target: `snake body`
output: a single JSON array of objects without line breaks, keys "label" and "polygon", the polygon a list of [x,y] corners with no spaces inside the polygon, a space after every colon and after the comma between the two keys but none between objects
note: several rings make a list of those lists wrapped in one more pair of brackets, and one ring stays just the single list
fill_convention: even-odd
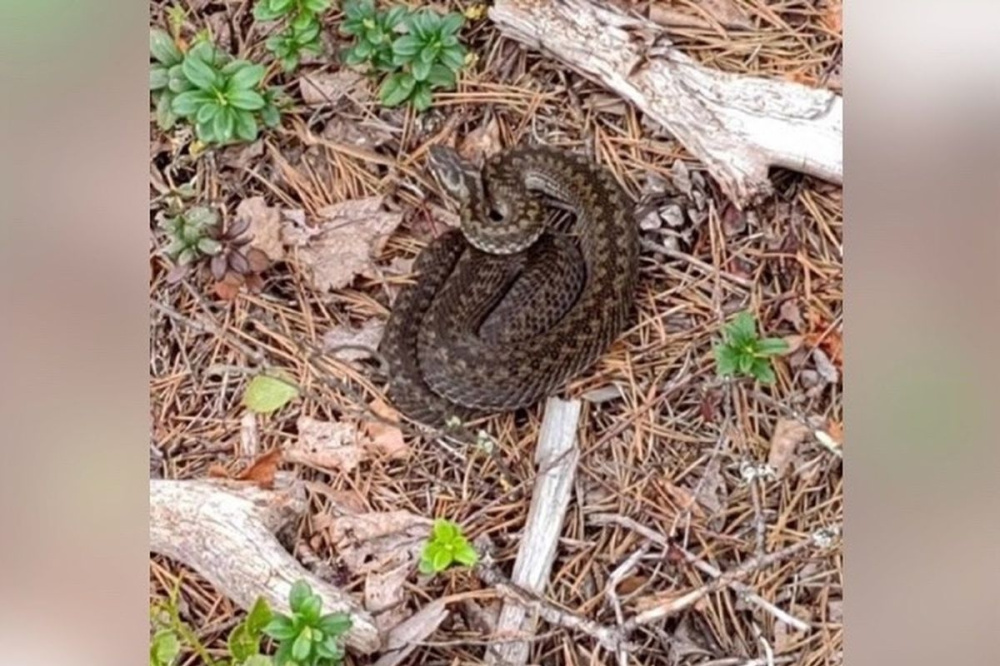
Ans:
[{"label": "snake body", "polygon": [[[389,367],[389,394],[396,407],[412,418],[430,425],[444,425],[452,416],[464,420],[476,415],[530,406],[594,363],[625,328],[632,313],[638,268],[639,240],[629,201],[610,173],[582,156],[552,148],[528,147],[511,150],[487,160],[481,171],[462,161],[452,149],[433,147],[429,159],[432,175],[461,205],[461,228],[449,231],[432,241],[413,264],[419,280],[398,293],[379,349]],[[561,201],[577,215],[574,227],[567,235],[547,230],[541,200],[536,191]]]}]

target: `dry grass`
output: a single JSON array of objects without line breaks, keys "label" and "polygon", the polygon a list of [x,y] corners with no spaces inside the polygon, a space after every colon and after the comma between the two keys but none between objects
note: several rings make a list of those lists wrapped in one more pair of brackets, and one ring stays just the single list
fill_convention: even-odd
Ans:
[{"label": "dry grass", "polygon": [[[741,222],[710,182],[699,189],[705,200],[690,230],[692,242],[671,253],[662,250],[663,236],[647,231],[635,323],[596,368],[567,387],[574,398],[615,382],[622,396],[583,409],[579,475],[546,598],[606,625],[616,624],[605,590],[611,572],[640,548],[648,549],[617,589],[627,616],[641,597],[681,594],[709,580],[618,521],[593,521],[595,513],[626,518],[673,540],[723,572],[754,556],[796,543],[820,527],[842,523],[843,485],[840,461],[815,443],[803,444],[801,455],[813,468],[777,481],[743,482],[740,464],[764,462],[777,420],[793,412],[840,424],[843,419],[839,385],[808,393],[812,345],[838,343],[842,326],[842,210],[840,189],[796,174],[776,172],[777,195]],[[311,210],[349,198],[389,192],[408,217],[384,250],[383,262],[415,256],[428,236],[421,212],[426,200],[442,204],[423,176],[423,150],[430,142],[460,137],[494,119],[504,144],[544,142],[587,152],[611,170],[637,199],[652,173],[670,181],[673,163],[681,159],[694,174],[701,166],[630,107],[550,61],[500,38],[485,19],[464,32],[480,60],[454,93],[440,95],[425,117],[346,100],[317,110],[303,107],[251,154],[234,149],[195,160],[151,126],[151,172],[174,186],[198,176],[200,198],[232,213],[240,199],[260,194],[273,204]],[[358,411],[357,398],[378,399],[385,382],[375,363],[345,363],[314,353],[330,326],[386,316],[392,281],[360,278],[353,287],[329,295],[311,292],[294,259],[269,271],[264,292],[221,304],[196,280],[168,287],[166,262],[151,253],[151,392],[154,426],[150,473],[167,478],[200,478],[213,463],[231,464],[238,450],[245,373],[263,363],[287,368],[308,395],[260,425],[261,447],[266,450],[289,439],[300,415],[332,420]],[[813,626],[803,638],[727,590],[710,595],[688,612],[640,629],[633,637],[641,646],[632,664],[765,664],[765,638],[777,664],[841,664],[842,553],[839,548],[760,570],[746,581],[762,598]],[[332,489],[356,491],[371,510],[404,510],[461,521],[472,535],[489,534],[502,548],[502,565],[508,572],[527,511],[541,407],[485,422],[516,487],[508,487],[494,460],[462,452],[457,459],[430,440],[412,439],[413,455],[406,463],[375,461],[348,475],[301,471]],[[704,26],[677,28],[677,43],[703,62],[731,71],[827,82],[839,72],[840,31],[823,2],[733,0],[750,18],[750,28],[725,30],[693,0],[672,3],[676,10],[706,22]],[[771,335],[803,335],[803,350],[777,364],[778,383],[766,389],[716,379],[711,349],[726,318],[747,307]],[[190,571],[184,571],[184,614],[216,654],[220,654],[236,609]],[[480,663],[483,637],[466,627],[458,614],[409,657],[407,664]],[[532,646],[532,664],[597,664],[615,661],[585,637],[547,626]],[[333,117],[384,139],[378,147],[352,148],[318,138]],[[413,605],[476,585],[460,574],[413,592]],[[164,594],[181,570],[175,563],[151,557],[151,597]],[[306,516],[295,537],[332,562],[334,555]],[[803,331],[780,314],[789,301],[803,314]],[[245,11],[240,4],[192,4],[231,13]],[[310,498],[314,514],[324,513],[328,500],[321,492]],[[193,13],[189,29],[204,27],[203,16]],[[162,24],[160,3],[154,3],[153,21]],[[340,17],[327,19],[332,34]]]}]

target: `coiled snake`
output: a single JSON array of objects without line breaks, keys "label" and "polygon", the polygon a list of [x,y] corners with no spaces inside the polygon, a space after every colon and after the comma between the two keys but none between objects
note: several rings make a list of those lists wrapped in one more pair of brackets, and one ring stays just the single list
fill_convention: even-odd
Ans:
[{"label": "coiled snake", "polygon": [[[445,425],[452,416],[463,420],[482,414],[530,406],[594,363],[623,331],[631,315],[638,268],[639,240],[629,201],[610,173],[580,155],[543,147],[524,147],[489,158],[481,171],[461,159],[452,149],[432,146],[428,162],[435,180],[461,204],[461,229],[450,230],[432,241],[413,264],[419,281],[399,292],[379,348],[389,367],[389,396],[396,407],[413,419],[429,425]],[[577,215],[572,231],[564,235],[547,230],[541,199],[530,192],[539,191],[566,204]]]}]

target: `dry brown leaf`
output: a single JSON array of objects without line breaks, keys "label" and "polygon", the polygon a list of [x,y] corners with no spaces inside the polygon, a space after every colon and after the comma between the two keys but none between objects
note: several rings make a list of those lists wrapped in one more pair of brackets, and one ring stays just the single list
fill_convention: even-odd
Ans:
[{"label": "dry brown leaf", "polygon": [[827,385],[831,384],[835,385],[839,382],[840,376],[838,371],[830,359],[820,346],[812,351],[812,357],[815,363],[817,372]]},{"label": "dry brown leaf", "polygon": [[393,139],[393,134],[390,128],[384,126],[371,121],[359,122],[355,120],[338,115],[330,119],[325,126],[322,132],[323,137],[332,141],[367,148],[376,148]]},{"label": "dry brown leaf", "polygon": [[372,357],[372,354],[356,348],[337,349],[344,346],[364,346],[376,351],[383,334],[385,323],[380,320],[372,318],[364,322],[359,329],[347,325],[334,327],[323,336],[323,346],[324,350],[331,353],[336,358],[343,360],[355,360]]},{"label": "dry brown leaf", "polygon": [[322,219],[318,227],[306,227],[286,218],[283,227],[283,236],[287,244],[296,247],[299,259],[306,271],[313,286],[320,291],[340,289],[349,285],[357,275],[374,273],[373,258],[379,254],[388,238],[402,220],[402,214],[382,210],[383,197],[371,197],[363,199],[352,200],[324,208],[320,212]]},{"label": "dry brown leaf", "polygon": [[[401,428],[375,420],[364,422],[363,427],[368,439],[367,445],[377,452],[390,458],[400,459],[408,456],[410,451],[404,440]],[[375,400],[369,404],[369,408],[376,414],[388,420],[398,422],[400,421],[400,415],[396,410],[381,400]]]},{"label": "dry brown leaf", "polygon": [[339,558],[353,574],[366,574],[374,572],[391,570],[403,562],[410,562],[415,566],[424,543],[431,531],[432,521],[406,511],[376,512],[332,517],[323,525]]},{"label": "dry brown leaf", "polygon": [[726,489],[725,483],[721,473],[721,463],[719,457],[714,457],[705,470],[703,478],[697,485],[697,491],[695,496],[699,504],[709,511],[709,515],[717,515],[722,509],[724,505],[723,495],[725,495]]},{"label": "dry brown leaf", "polygon": [[304,74],[299,80],[300,92],[305,103],[311,106],[333,104],[345,96],[351,95],[361,103],[368,102],[372,96],[363,76],[354,71],[345,69],[335,72]]},{"label": "dry brown leaf", "polygon": [[786,321],[791,324],[797,332],[802,332],[804,328],[805,324],[798,302],[794,299],[788,299],[783,302],[779,309],[779,321]]},{"label": "dry brown leaf", "polygon": [[275,262],[283,260],[285,255],[285,250],[282,241],[282,215],[279,209],[268,206],[261,195],[242,200],[236,210],[236,218],[241,221],[245,220],[249,223],[248,232],[252,238],[251,247],[256,248],[265,254],[268,260]]},{"label": "dry brown leaf", "polygon": [[245,470],[234,477],[236,480],[253,482],[262,488],[268,489],[273,487],[275,476],[278,466],[282,462],[283,456],[280,448],[275,448],[263,454],[251,463]]},{"label": "dry brown leaf", "polygon": [[357,443],[357,428],[351,424],[339,422],[325,422],[304,415],[297,422],[299,436],[286,450],[286,460],[306,464],[330,470],[349,472],[356,468],[366,457],[366,450]]},{"label": "dry brown leaf", "polygon": [[781,478],[794,457],[799,444],[807,439],[811,435],[811,430],[799,421],[787,419],[779,419],[771,439],[768,464],[775,469],[777,476]]},{"label": "dry brown leaf", "polygon": [[224,301],[232,301],[236,299],[243,284],[243,280],[239,276],[229,272],[221,281],[217,282],[213,285],[213,291],[218,299]]},{"label": "dry brown leaf", "polygon": [[457,150],[460,156],[467,160],[480,165],[483,160],[496,154],[502,149],[499,126],[495,117],[487,123],[470,132],[461,142]]}]

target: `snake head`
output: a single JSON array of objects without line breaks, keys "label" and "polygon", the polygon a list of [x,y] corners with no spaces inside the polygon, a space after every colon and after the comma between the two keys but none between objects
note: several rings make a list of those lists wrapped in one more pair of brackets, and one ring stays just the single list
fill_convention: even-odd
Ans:
[{"label": "snake head", "polygon": [[445,146],[433,145],[428,148],[428,168],[434,179],[443,190],[464,206],[468,206],[475,211],[481,211],[485,200],[485,194],[480,171],[476,166],[460,157],[456,151]]}]

